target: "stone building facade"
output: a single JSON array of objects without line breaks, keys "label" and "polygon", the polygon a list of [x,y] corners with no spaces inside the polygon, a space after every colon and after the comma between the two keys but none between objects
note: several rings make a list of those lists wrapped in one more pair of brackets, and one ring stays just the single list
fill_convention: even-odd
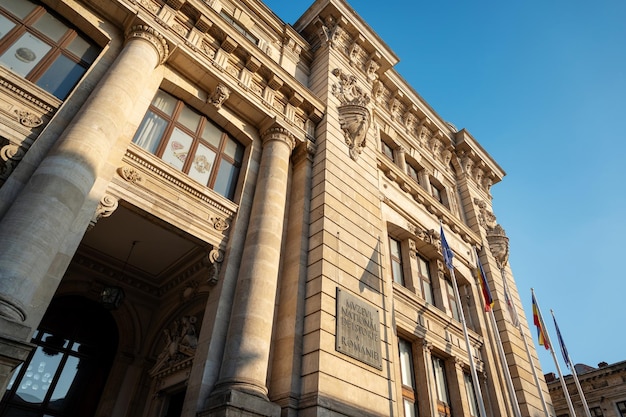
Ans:
[{"label": "stone building facade", "polygon": [[[493,212],[490,189],[505,173],[469,133],[445,122],[393,69],[399,59],[344,0],[316,0],[294,25],[285,25],[264,3],[254,0],[8,0],[0,3],[0,361],[0,416],[399,416],[478,416],[460,312],[466,317],[469,344],[488,415],[514,416],[505,378],[508,369],[522,416],[542,416],[550,406],[543,378],[538,389],[532,374],[542,375],[532,343],[526,350],[527,325],[507,260],[509,243]],[[494,299],[495,330],[483,311],[473,248],[481,259]],[[441,252],[440,223],[454,254],[454,278],[445,267]],[[511,324],[504,297],[505,281],[522,320],[520,329]],[[509,368],[503,368],[495,336],[499,335]],[[462,297],[452,295],[455,276]]]},{"label": "stone building facade", "polygon": [[[599,363],[597,368],[580,364],[576,364],[576,373],[588,407],[592,417],[626,417],[626,361],[609,364],[604,362]],[[563,391],[561,382],[553,373],[545,374],[545,377],[557,417],[563,417],[571,415]],[[586,415],[573,375],[565,375],[564,379],[574,410],[579,417]]]}]

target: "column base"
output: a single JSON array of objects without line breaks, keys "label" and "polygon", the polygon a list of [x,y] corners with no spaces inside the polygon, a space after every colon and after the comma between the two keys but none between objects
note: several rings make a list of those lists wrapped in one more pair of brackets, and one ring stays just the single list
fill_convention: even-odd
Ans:
[{"label": "column base", "polygon": [[211,394],[206,402],[207,408],[196,415],[199,417],[280,417],[281,411],[281,406],[255,395],[231,389]]},{"label": "column base", "polygon": [[29,354],[35,346],[24,341],[28,339],[31,329],[27,326],[13,321],[0,316],[0,396],[4,393],[9,382],[16,367],[25,361]]}]

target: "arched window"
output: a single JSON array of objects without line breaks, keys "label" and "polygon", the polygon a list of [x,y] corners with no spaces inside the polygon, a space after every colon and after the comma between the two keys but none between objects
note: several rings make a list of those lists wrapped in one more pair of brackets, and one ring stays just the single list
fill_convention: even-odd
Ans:
[{"label": "arched window", "polygon": [[0,2],[0,65],[32,82],[62,100],[65,99],[99,54],[100,48],[57,16],[42,6],[30,0]]},{"label": "arched window", "polygon": [[68,296],[53,300],[31,342],[36,345],[26,361],[14,373],[0,406],[0,416],[5,417],[90,417],[94,415],[116,351],[118,342],[117,327],[110,313],[97,303],[80,297]]}]

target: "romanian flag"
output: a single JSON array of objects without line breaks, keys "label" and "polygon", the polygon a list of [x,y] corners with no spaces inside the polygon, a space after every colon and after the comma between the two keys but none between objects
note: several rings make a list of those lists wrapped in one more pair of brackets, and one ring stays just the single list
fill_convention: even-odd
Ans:
[{"label": "romanian flag", "polygon": [[550,345],[548,337],[546,332],[546,328],[543,322],[542,316],[533,291],[532,294],[532,301],[533,317],[534,323],[537,328],[538,338],[539,344],[545,347],[546,351],[550,349]]},{"label": "romanian flag", "polygon": [[477,263],[476,271],[477,277],[476,277],[480,284],[483,297],[484,301],[484,308],[485,312],[493,311],[492,310],[494,302],[490,290],[486,276],[477,252],[475,251]]}]

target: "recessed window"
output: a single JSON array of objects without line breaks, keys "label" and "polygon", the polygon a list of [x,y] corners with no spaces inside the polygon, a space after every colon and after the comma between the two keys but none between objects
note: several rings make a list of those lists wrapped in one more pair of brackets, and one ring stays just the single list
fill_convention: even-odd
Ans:
[{"label": "recessed window", "polygon": [[437,397],[437,403],[438,415],[442,417],[449,417],[452,415],[451,410],[446,376],[445,373],[445,364],[443,359],[433,356],[432,359],[433,368]]},{"label": "recessed window", "polygon": [[400,370],[402,386],[404,417],[413,417],[417,416],[417,410],[416,406],[417,400],[417,394],[414,373],[412,346],[410,342],[404,339],[399,339],[399,354]]},{"label": "recessed window", "polygon": [[620,401],[622,402],[617,402],[616,405],[620,414],[620,417],[626,417],[626,401]]},{"label": "recessed window", "polygon": [[393,149],[388,143],[382,140],[381,141],[381,151],[391,160],[395,162],[395,159]]},{"label": "recessed window", "polygon": [[450,278],[446,277],[446,285],[447,289],[448,301],[450,312],[453,318],[460,321],[459,306],[458,306],[452,282]]},{"label": "recessed window", "polygon": [[226,13],[223,9],[220,14],[226,21],[240,33],[246,37],[249,40],[257,46],[260,40],[250,32],[239,22],[231,16]]},{"label": "recessed window", "polygon": [[413,163],[407,161],[407,174],[415,181],[419,184],[419,173],[420,169],[416,167]]},{"label": "recessed window", "polygon": [[187,174],[196,181],[211,188],[229,199],[233,198],[241,165],[244,147],[204,116],[198,113],[183,102],[163,91],[159,91],[154,98],[151,105],[133,139],[134,143],[157,156],[177,169]]},{"label": "recessed window", "polygon": [[419,278],[423,297],[426,302],[432,305],[435,305],[433,293],[433,289],[431,276],[430,272],[429,263],[426,259],[419,255],[417,256],[418,274]]},{"label": "recessed window", "polygon": [[470,375],[464,372],[464,379],[466,391],[469,407],[470,415],[473,417],[479,417],[480,415],[479,411],[477,398],[475,394],[474,386],[473,381]]},{"label": "recessed window", "polygon": [[401,242],[395,239],[390,238],[390,250],[391,264],[392,274],[394,282],[404,286],[405,284],[403,269],[402,257],[401,250]]},{"label": "recessed window", "polygon": [[592,417],[603,417],[602,407],[591,407],[589,410]]},{"label": "recessed window", "polygon": [[28,0],[3,2],[0,8],[0,65],[32,82],[62,100],[66,98],[99,54],[100,48],[44,7]]}]

